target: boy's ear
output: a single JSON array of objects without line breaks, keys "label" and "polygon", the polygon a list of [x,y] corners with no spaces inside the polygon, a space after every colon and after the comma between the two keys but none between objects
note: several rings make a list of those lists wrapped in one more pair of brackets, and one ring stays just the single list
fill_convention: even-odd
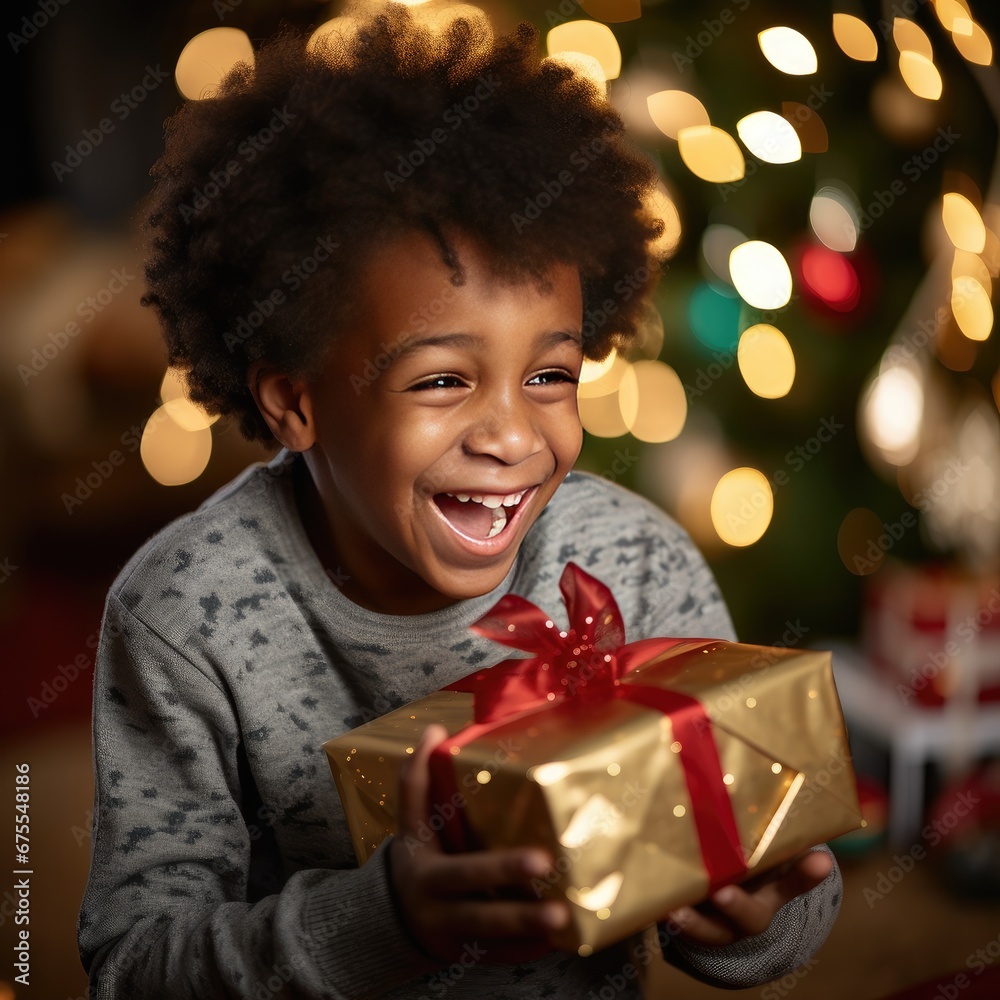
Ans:
[{"label": "boy's ear", "polygon": [[248,371],[248,382],[255,401],[264,419],[275,438],[291,451],[303,452],[312,447],[316,439],[311,396],[305,379],[290,376],[261,361],[253,364]]}]

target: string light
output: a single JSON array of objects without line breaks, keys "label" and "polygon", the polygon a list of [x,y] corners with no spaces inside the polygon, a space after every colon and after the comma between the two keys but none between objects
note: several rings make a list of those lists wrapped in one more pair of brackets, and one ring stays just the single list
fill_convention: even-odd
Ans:
[{"label": "string light", "polygon": [[778,164],[793,162],[801,158],[802,149],[798,135],[790,123],[780,115],[766,110],[752,113],[737,121],[737,133],[749,150],[759,159],[769,163]]},{"label": "string light", "polygon": [[621,415],[627,429],[639,440],[650,443],[661,443],[675,439],[683,428],[687,414],[687,399],[681,380],[670,366],[658,360],[641,360],[632,364],[623,376],[618,395]]},{"label": "string light", "polygon": [[647,106],[651,118],[656,126],[664,135],[676,140],[681,129],[697,126],[706,126],[710,124],[708,112],[700,100],[693,95],[682,90],[663,90],[647,96]]},{"label": "string light", "polygon": [[217,27],[202,32],[192,38],[182,49],[175,67],[175,82],[180,93],[187,99],[197,100],[212,96],[222,79],[238,62],[254,63],[253,47],[247,34],[240,29],[229,27]]},{"label": "string light", "polygon": [[796,30],[786,26],[774,26],[758,33],[758,42],[765,57],[776,69],[789,75],[809,75],[816,72],[818,67],[816,52],[806,36]]},{"label": "string light", "polygon": [[986,248],[986,229],[983,219],[974,205],[963,195],[955,191],[945,193],[942,200],[942,219],[949,238],[956,248],[978,254]]},{"label": "string light", "polygon": [[900,73],[905,84],[915,96],[928,100],[938,100],[941,96],[943,88],[943,83],[939,72],[931,60],[921,53],[909,50],[900,53],[899,64]]},{"label": "string light", "polygon": [[615,79],[620,75],[622,62],[620,48],[613,32],[607,25],[592,20],[573,20],[553,27],[546,36],[547,53],[551,56],[569,52],[574,53],[581,53],[595,59],[600,64],[605,81]]},{"label": "string light", "polygon": [[819,240],[830,249],[842,253],[850,253],[856,248],[859,232],[858,208],[855,199],[851,195],[837,187],[830,185],[825,185],[816,192],[810,204],[809,217],[811,227]]},{"label": "string light", "polygon": [[678,133],[678,146],[682,161],[695,176],[710,183],[731,183],[742,179],[745,173],[745,160],[736,141],[723,129],[710,125],[700,125],[682,128]]},{"label": "string light", "polygon": [[205,469],[211,456],[212,446],[212,434],[208,427],[193,431],[186,430],[172,420],[165,406],[160,406],[151,416],[145,425],[140,443],[140,455],[147,472],[160,484],[168,486],[183,485],[196,479]]},{"label": "string light", "polygon": [[730,271],[735,287],[746,302],[760,310],[771,310],[783,308],[790,300],[792,289],[792,277],[787,263],[778,249],[765,241],[751,240],[735,248],[730,255]]},{"label": "string light", "polygon": [[741,467],[726,473],[716,486],[713,492],[710,506],[713,525],[720,538],[730,546],[743,547],[752,544],[762,537],[770,523],[773,513],[773,495],[767,479],[760,471],[749,467]]},{"label": "string light", "polygon": [[836,43],[847,56],[857,61],[876,61],[878,54],[878,44],[875,34],[867,24],[859,18],[845,13],[833,13],[833,32]]},{"label": "string light", "polygon": [[757,396],[770,399],[783,397],[790,391],[795,377],[795,359],[791,346],[782,332],[770,324],[756,324],[745,330],[739,340],[737,355],[739,369],[749,389]]}]

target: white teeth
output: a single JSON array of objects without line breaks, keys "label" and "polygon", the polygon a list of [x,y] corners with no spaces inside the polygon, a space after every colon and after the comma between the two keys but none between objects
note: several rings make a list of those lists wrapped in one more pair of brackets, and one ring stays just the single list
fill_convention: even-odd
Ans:
[{"label": "white teeth", "polygon": [[486,538],[492,538],[501,532],[507,524],[507,516],[506,512],[502,506],[493,508],[493,522],[490,531]]},{"label": "white teeth", "polygon": [[506,495],[478,495],[447,493],[446,495],[456,499],[463,503],[471,501],[481,504],[488,508],[493,510],[503,507],[513,507],[520,503],[527,490]]}]

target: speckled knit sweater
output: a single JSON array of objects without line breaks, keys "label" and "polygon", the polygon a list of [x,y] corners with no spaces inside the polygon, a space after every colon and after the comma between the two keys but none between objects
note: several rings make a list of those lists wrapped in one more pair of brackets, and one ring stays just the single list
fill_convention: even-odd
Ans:
[{"label": "speckled knit sweater", "polygon": [[[625,619],[627,640],[670,634],[735,639],[730,618],[709,570],[683,531],[652,504],[600,478],[572,472],[529,532],[510,573],[494,592],[424,615],[390,617],[361,608],[344,597],[318,560],[299,517],[292,483],[297,457],[283,452],[271,463],[250,468],[196,511],[172,523],[146,544],[122,571],[109,593],[95,671],[94,748],[97,781],[92,866],[79,921],[79,941],[93,996],[106,1000],[210,1000],[223,997],[417,1000],[447,992],[451,1000],[633,998],[642,995],[626,943],[585,959],[558,952],[521,967],[475,963],[446,970],[431,967],[413,945],[392,906],[384,847],[363,867],[357,868],[344,817],[321,745],[325,740],[505,657],[510,652],[467,629],[506,592],[518,593],[555,615],[562,609],[557,578],[571,558],[611,587]],[[667,946],[669,959],[719,984],[752,985],[780,975],[807,959],[825,938],[838,909],[841,882],[836,869],[821,885],[783,907],[766,933],[720,949]]]}]

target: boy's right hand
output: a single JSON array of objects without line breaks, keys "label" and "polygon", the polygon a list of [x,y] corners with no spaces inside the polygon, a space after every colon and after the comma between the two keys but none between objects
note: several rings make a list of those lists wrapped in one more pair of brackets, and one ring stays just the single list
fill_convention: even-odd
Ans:
[{"label": "boy's right hand", "polygon": [[544,878],[551,873],[552,859],[545,850],[528,848],[446,854],[436,833],[430,836],[429,779],[428,762],[432,749],[448,735],[443,726],[429,725],[403,770],[400,783],[399,831],[390,846],[390,868],[393,887],[403,920],[413,938],[428,955],[447,965],[461,956],[466,945],[477,945],[486,963],[516,964],[535,960],[553,951],[550,934],[568,923],[569,915],[565,902],[539,900],[531,885],[532,878]]}]

